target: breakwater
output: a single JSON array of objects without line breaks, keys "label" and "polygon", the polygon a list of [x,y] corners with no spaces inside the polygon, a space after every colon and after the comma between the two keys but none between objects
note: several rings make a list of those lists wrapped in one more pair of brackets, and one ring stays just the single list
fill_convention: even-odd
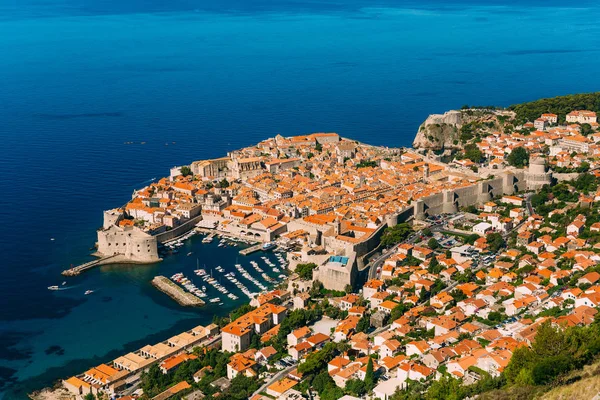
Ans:
[{"label": "breakwater", "polygon": [[168,295],[173,299],[179,304],[183,306],[189,306],[194,307],[201,306],[206,303],[198,297],[190,293],[186,292],[180,287],[174,283],[166,277],[162,276],[157,276],[152,279],[151,283],[158,289],[164,293]]}]

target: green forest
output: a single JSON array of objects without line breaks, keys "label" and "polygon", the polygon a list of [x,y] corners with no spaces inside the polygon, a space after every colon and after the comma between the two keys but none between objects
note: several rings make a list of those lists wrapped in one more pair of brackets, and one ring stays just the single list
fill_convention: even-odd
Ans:
[{"label": "green forest", "polygon": [[509,106],[509,110],[515,111],[517,115],[515,120],[519,123],[523,123],[529,121],[533,121],[538,118],[544,113],[553,113],[558,115],[559,119],[559,123],[565,123],[566,114],[574,110],[587,110],[600,112],[600,92],[594,92],[592,93],[577,94],[541,99],[530,102]]}]

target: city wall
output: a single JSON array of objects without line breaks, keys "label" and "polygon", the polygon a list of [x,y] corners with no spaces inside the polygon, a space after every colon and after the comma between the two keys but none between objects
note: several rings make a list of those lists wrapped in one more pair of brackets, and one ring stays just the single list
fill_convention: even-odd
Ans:
[{"label": "city wall", "polygon": [[163,243],[183,235],[193,229],[198,222],[202,220],[202,216],[200,215],[191,219],[185,223],[170,230],[161,233],[154,236],[159,243]]},{"label": "city wall", "polygon": [[524,170],[515,172],[508,172],[494,178],[479,182],[469,186],[450,190],[445,190],[441,193],[436,194],[419,199],[414,202],[414,214],[416,219],[423,219],[428,216],[446,213],[452,213],[457,212],[460,208],[483,203],[488,201],[495,197],[512,194],[527,189],[527,183]]}]

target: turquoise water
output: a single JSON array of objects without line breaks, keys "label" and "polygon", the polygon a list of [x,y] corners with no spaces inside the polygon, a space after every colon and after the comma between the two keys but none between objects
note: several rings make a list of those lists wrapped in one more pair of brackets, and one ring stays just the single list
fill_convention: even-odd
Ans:
[{"label": "turquoise water", "polygon": [[[332,131],[367,142],[393,146],[410,145],[419,124],[428,114],[468,105],[503,105],[562,94],[600,90],[598,51],[600,47],[600,11],[596,2],[578,2],[576,7],[565,1],[486,2],[316,1],[222,1],[181,0],[166,2],[146,0],[0,0],[0,219],[5,225],[0,240],[0,391],[7,398],[23,398],[25,393],[147,343],[159,341],[233,308],[235,304],[198,310],[184,310],[148,284],[153,275],[192,270],[197,256],[206,265],[233,266],[238,250],[203,246],[195,238],[189,245],[195,256],[185,257],[186,250],[158,265],[105,267],[68,280],[69,291],[49,292],[45,287],[62,282],[59,272],[70,265],[88,260],[103,210],[126,203],[134,189],[168,173],[169,167],[216,156],[277,134],[291,135],[317,131]],[[92,296],[82,296],[86,289],[97,290]]]}]

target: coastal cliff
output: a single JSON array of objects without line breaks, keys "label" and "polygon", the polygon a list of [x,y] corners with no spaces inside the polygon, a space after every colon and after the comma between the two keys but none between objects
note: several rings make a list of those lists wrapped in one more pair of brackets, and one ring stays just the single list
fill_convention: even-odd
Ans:
[{"label": "coastal cliff", "polygon": [[469,134],[476,130],[480,132],[498,130],[502,130],[505,126],[513,121],[515,117],[515,113],[511,111],[488,109],[462,109],[448,111],[443,114],[432,114],[421,124],[413,143],[414,149],[427,149],[431,150],[450,149],[460,149],[466,142],[473,137]]}]

